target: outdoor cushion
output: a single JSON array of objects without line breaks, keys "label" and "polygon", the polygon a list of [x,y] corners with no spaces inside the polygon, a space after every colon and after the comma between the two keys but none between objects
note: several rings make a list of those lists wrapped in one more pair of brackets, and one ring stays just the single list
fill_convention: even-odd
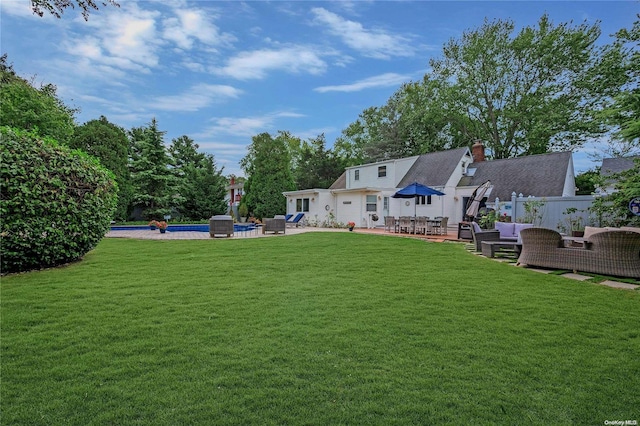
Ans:
[{"label": "outdoor cushion", "polygon": [[495,222],[495,229],[499,231],[501,239],[513,239],[518,237],[515,233],[515,223],[505,222]]}]

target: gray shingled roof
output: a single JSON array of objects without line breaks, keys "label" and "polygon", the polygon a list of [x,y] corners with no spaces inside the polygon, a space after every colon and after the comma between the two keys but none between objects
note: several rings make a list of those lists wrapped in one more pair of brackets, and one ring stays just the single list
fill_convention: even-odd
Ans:
[{"label": "gray shingled roof", "polygon": [[346,189],[346,176],[347,172],[345,170],[340,176],[329,188],[331,190],[342,189]]},{"label": "gray shingled roof", "polygon": [[634,164],[634,160],[640,158],[640,156],[629,156],[631,157],[607,158],[603,159],[602,163],[601,172],[602,176],[607,176],[625,171],[633,168]]},{"label": "gray shingled roof", "polygon": [[552,196],[562,196],[568,168],[572,157],[571,151],[551,153],[480,162],[469,165],[469,169],[476,168],[475,174],[471,176],[464,176],[457,186],[478,186],[490,179],[494,187],[490,195],[491,199],[499,198],[503,200],[510,199],[512,192],[521,193],[525,196],[532,195],[537,197]]},{"label": "gray shingled roof", "polygon": [[455,149],[420,155],[404,177],[403,177],[397,187],[402,188],[415,182],[432,187],[445,185],[458,165],[460,160],[468,150],[468,148],[458,148]]}]

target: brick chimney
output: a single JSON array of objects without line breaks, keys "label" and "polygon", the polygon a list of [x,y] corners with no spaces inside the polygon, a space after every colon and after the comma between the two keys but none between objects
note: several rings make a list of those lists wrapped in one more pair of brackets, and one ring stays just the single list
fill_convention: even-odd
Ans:
[{"label": "brick chimney", "polygon": [[473,161],[474,162],[476,163],[485,161],[485,148],[481,141],[480,140],[476,140],[473,145],[471,149],[472,153]]}]

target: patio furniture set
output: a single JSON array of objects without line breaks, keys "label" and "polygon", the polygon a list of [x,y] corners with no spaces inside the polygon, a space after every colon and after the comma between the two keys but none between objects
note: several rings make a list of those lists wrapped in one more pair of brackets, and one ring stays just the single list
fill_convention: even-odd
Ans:
[{"label": "patio furniture set", "polygon": [[567,270],[640,279],[640,228],[629,227],[615,228],[586,228],[584,237],[578,238],[563,235],[554,230],[535,227],[530,224],[508,224],[513,226],[513,234],[509,234],[511,228],[502,223],[495,223],[496,227],[504,229],[483,230],[474,222],[471,227],[475,250],[488,257],[493,257],[500,252],[516,255],[518,264],[546,268]]},{"label": "patio furniture set", "polygon": [[447,235],[448,217],[440,217],[432,219],[424,216],[401,216],[397,218],[393,216],[385,216],[385,232],[403,233],[429,235]]}]

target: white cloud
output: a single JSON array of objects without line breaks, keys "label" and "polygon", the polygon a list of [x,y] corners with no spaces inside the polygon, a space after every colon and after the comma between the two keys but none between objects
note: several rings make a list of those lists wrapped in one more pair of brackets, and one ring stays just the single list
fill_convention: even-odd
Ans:
[{"label": "white cloud", "polygon": [[213,24],[210,11],[205,11],[198,9],[182,9],[174,9],[176,16],[168,18],[164,20],[164,30],[163,34],[164,38],[173,42],[180,48],[187,50],[191,49],[195,40],[197,40],[206,45],[211,46],[227,45],[236,40],[235,36],[225,33],[220,33],[217,26]]},{"label": "white cloud", "polygon": [[323,8],[313,8],[312,12],[315,16],[314,21],[319,25],[327,29],[329,33],[342,39],[345,44],[351,48],[358,51],[364,56],[379,59],[389,59],[394,56],[409,57],[415,55],[415,50],[412,45],[412,40],[405,36],[390,34],[380,29],[366,29],[358,22],[348,20]]},{"label": "white cloud", "polygon": [[[8,15],[22,17],[34,17],[38,19],[43,19],[34,14],[31,7],[29,2],[22,0],[4,0],[0,2],[0,13],[3,15],[7,14]],[[46,11],[43,17],[52,17]]]},{"label": "white cloud", "polygon": [[224,67],[220,68],[216,68],[212,70],[215,73],[243,80],[250,79],[263,79],[266,75],[267,71],[274,70],[280,70],[295,73],[299,73],[304,72],[315,75],[321,74],[326,71],[327,65],[321,58],[319,53],[309,48],[301,46],[291,46],[279,50],[269,49],[264,49],[252,51],[242,52],[236,56],[229,59]]},{"label": "white cloud", "polygon": [[251,137],[264,132],[273,132],[275,121],[281,118],[299,118],[305,116],[301,114],[288,112],[275,112],[277,113],[267,114],[262,116],[246,117],[221,117],[213,119],[214,125],[209,127],[203,132],[195,136],[194,138],[205,139],[222,134],[243,137]]},{"label": "white cloud", "polygon": [[314,88],[314,91],[322,93],[333,91],[342,92],[353,92],[380,87],[392,87],[401,85],[403,83],[407,82],[412,78],[408,75],[404,75],[395,73],[387,73],[376,76],[367,78],[350,84],[342,85],[325,86]]},{"label": "white cloud", "polygon": [[159,110],[172,111],[196,111],[208,106],[221,99],[232,98],[236,98],[243,92],[231,86],[222,85],[199,84],[192,87],[185,92],[179,95],[162,96],[155,98],[150,106]]},{"label": "white cloud", "polygon": [[70,54],[83,59],[87,59],[94,63],[129,71],[147,73],[159,63],[158,49],[163,44],[156,28],[156,19],[160,16],[159,12],[149,11],[140,9],[135,2],[123,2],[120,8],[105,8],[102,12],[92,15],[91,19],[82,26],[91,28],[93,32],[90,37],[85,33],[70,37],[63,47]]}]

